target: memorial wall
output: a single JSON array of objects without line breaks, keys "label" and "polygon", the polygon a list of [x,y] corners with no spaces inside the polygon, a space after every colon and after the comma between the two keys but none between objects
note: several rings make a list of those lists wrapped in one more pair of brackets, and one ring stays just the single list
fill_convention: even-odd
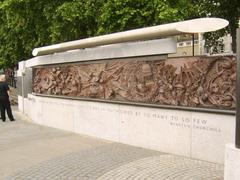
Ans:
[{"label": "memorial wall", "polygon": [[23,82],[20,88],[24,90],[19,97],[19,109],[23,112],[35,123],[42,125],[65,130],[85,135],[136,146],[203,160],[220,163],[224,163],[224,147],[226,143],[234,142],[235,117],[234,117],[236,102],[235,96],[236,66],[236,56],[203,56],[172,58],[167,58],[167,54],[176,52],[176,42],[172,39],[159,39],[143,42],[135,42],[89,48],[40,56],[24,61],[19,64],[18,78]]},{"label": "memorial wall", "polygon": [[151,56],[145,57],[107,60],[89,62],[71,63],[34,67],[33,70],[33,92],[37,94],[70,97],[98,100],[102,100],[110,102],[139,103],[155,105],[166,105],[186,107],[192,107],[207,108],[229,110],[234,110],[236,105],[236,100],[235,95],[236,91],[235,87],[236,77],[236,60],[235,56],[205,57],[207,56],[173,58],[162,60],[151,60]]},{"label": "memorial wall", "polygon": [[[23,90],[19,99],[19,109],[28,116],[35,123],[42,125],[65,130],[85,135],[160,151],[218,163],[224,163],[224,150],[225,144],[234,142],[236,95],[235,83],[236,79],[236,56],[207,56],[168,58],[169,54],[176,53],[177,45],[175,38],[158,38],[189,33],[206,32],[213,31],[227,26],[228,22],[220,19],[207,18],[163,25],[100,36],[33,49],[34,58],[19,63],[18,77],[23,84],[19,87]],[[32,89],[27,89],[28,85],[32,85]]]}]

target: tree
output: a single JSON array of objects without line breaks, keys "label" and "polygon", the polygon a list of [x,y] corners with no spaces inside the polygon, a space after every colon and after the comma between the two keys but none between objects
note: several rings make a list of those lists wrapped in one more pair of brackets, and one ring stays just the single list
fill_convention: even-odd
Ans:
[{"label": "tree", "polygon": [[49,27],[51,34],[51,41],[55,43],[60,42],[74,40],[88,37],[93,36],[95,35],[98,27],[97,21],[103,1],[101,0],[77,0],[73,1],[66,1],[64,2],[56,8],[55,13],[56,14],[51,14],[51,12],[47,18],[50,22],[50,27]]},{"label": "tree", "polygon": [[[197,5],[196,6],[198,10],[197,14],[202,17],[210,16],[223,18],[229,21],[229,26],[225,29],[222,31],[215,32],[214,35],[206,34],[206,40],[208,41],[208,37],[210,41],[206,42],[211,44],[214,41],[219,41],[219,38],[223,36],[225,34],[230,33],[232,37],[232,48],[233,52],[236,52],[236,30],[239,26],[240,14],[240,4],[238,0],[194,0],[193,3]],[[214,38],[211,37],[215,36],[214,37]]]},{"label": "tree", "polygon": [[[0,0],[0,67],[13,66],[19,61],[31,58],[31,53],[33,48],[61,42],[79,39],[99,35],[156,25],[199,17],[214,16],[226,18],[230,23],[229,27],[223,33],[218,31],[215,35],[211,35],[206,34],[207,44],[212,46],[218,37],[226,32],[230,32],[234,40],[236,36],[236,28],[238,27],[239,13],[239,3],[235,0],[145,0],[59,0],[55,1],[43,0]],[[235,52],[235,41],[233,41],[233,48]]]},{"label": "tree", "polygon": [[122,1],[116,0],[106,0],[101,10],[101,14],[98,20],[99,27],[98,28],[98,34],[103,34],[121,31],[150,26],[157,25],[165,23],[178,21],[183,19],[184,15],[181,13],[183,9],[178,9],[177,7],[171,6],[170,1],[162,0],[120,0]]},{"label": "tree", "polygon": [[[48,14],[49,12],[54,13],[54,7],[58,6],[61,0],[57,1],[58,2],[53,1],[41,0],[42,1],[34,0],[4,0],[0,2],[0,13],[1,15],[0,20],[1,24],[0,29],[0,38],[1,42],[0,47],[0,67],[11,67],[16,65],[18,61],[29,59],[31,56],[31,52],[34,47],[37,47],[47,45],[51,43],[49,28],[49,21],[47,21],[45,14]],[[50,11],[49,7],[53,7],[53,11]]]}]

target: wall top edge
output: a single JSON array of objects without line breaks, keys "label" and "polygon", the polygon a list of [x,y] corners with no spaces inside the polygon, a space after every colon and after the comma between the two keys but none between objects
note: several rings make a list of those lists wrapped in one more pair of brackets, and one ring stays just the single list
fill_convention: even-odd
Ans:
[{"label": "wall top edge", "polygon": [[175,38],[167,38],[163,39],[159,39],[144,41],[131,42],[100,46],[98,47],[82,49],[72,50],[64,52],[56,53],[48,55],[40,56],[35,57],[26,61],[26,67],[31,67],[44,65],[55,64],[69,63],[85,61],[95,61],[99,60],[119,58],[134,57],[144,56],[159,55],[164,55],[173,53],[177,53],[176,52],[177,47]]}]

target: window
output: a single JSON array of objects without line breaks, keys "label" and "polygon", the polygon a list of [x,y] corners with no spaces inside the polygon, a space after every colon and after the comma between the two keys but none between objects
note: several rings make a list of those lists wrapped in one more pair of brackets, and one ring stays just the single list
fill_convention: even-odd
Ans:
[{"label": "window", "polygon": [[186,42],[186,44],[187,46],[191,46],[192,42],[191,44],[191,41],[190,41]]},{"label": "window", "polygon": [[185,43],[181,42],[179,43],[178,44],[179,48],[180,47],[184,46],[184,44]]}]

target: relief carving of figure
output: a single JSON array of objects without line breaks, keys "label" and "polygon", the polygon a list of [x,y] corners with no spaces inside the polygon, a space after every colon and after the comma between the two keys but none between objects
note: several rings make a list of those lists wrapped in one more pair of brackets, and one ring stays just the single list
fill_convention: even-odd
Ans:
[{"label": "relief carving of figure", "polygon": [[135,102],[155,104],[196,107],[207,107],[224,109],[234,109],[236,105],[236,100],[235,96],[236,90],[235,86],[236,78],[236,61],[234,56],[227,56],[225,57],[189,57],[177,59],[176,64],[172,59],[148,61],[140,60],[130,60],[126,61],[120,60],[114,60],[95,63],[85,63],[61,65],[57,65],[53,67],[42,67],[34,68],[33,75],[33,91],[39,94],[60,95],[65,96],[89,98],[101,99],[119,101]]}]

